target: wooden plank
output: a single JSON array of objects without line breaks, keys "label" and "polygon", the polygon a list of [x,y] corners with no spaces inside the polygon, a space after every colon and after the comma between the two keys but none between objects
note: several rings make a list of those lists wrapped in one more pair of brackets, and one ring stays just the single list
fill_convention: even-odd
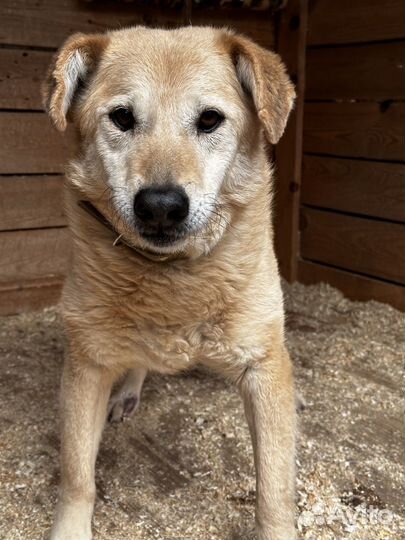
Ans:
[{"label": "wooden plank", "polygon": [[0,281],[3,285],[10,282],[14,283],[27,280],[32,280],[46,276],[64,276],[68,267],[70,259],[70,236],[67,228],[56,228],[52,229],[46,229],[6,232],[0,233]]},{"label": "wooden plank", "polygon": [[405,37],[405,2],[401,0],[338,0],[310,0],[309,9],[309,20],[308,45],[351,43],[384,40],[390,40]]},{"label": "wooden plank", "polygon": [[100,32],[105,30],[139,24],[148,26],[173,28],[187,23],[231,27],[250,36],[266,47],[271,48],[275,44],[274,17],[270,10],[264,11],[192,7],[191,17],[181,9],[142,6],[138,6],[134,3],[116,2],[112,0],[105,0],[101,2],[77,2],[73,0],[60,0],[56,3],[52,0],[3,0],[0,6],[0,19],[3,23],[0,29],[0,43],[37,46],[55,48],[73,32]]},{"label": "wooden plank", "polygon": [[0,112],[0,174],[46,173],[58,173],[63,172],[73,141],[73,133],[59,134],[52,126],[46,115],[42,113],[14,112]]},{"label": "wooden plank", "polygon": [[0,316],[11,315],[24,312],[40,310],[46,307],[54,305],[59,301],[62,289],[63,283],[62,279],[51,276],[32,281],[15,284],[0,285]]},{"label": "wooden plank", "polygon": [[209,25],[217,27],[224,27],[231,28],[246,35],[254,40],[262,46],[269,49],[273,49],[275,45],[275,19],[270,10],[260,12],[253,10],[222,8],[224,9],[212,8],[201,8],[195,5],[192,7],[192,13],[191,20],[193,25]]},{"label": "wooden plank", "polygon": [[0,19],[3,23],[0,29],[0,43],[36,46],[56,48],[73,32],[100,32],[105,30],[139,24],[148,26],[173,28],[188,23],[231,27],[252,37],[264,46],[270,48],[275,44],[274,19],[270,10],[258,12],[253,10],[205,8],[192,7],[191,17],[185,18],[184,9],[165,9],[143,5],[138,7],[135,3],[115,2],[111,0],[105,0],[101,2],[77,2],[73,0],[60,0],[56,3],[52,0],[3,0],[0,6]]},{"label": "wooden plank", "polygon": [[393,281],[405,285],[405,225],[374,220],[307,208],[303,208],[301,214],[301,252],[302,258],[317,262],[324,263],[370,276]]},{"label": "wooden plank", "polygon": [[315,284],[321,282],[327,283],[337,288],[342,291],[344,295],[353,300],[365,301],[372,300],[387,303],[400,310],[405,312],[405,287],[378,280],[311,262],[300,260],[298,264],[298,280],[305,284]]},{"label": "wooden plank", "polygon": [[301,182],[302,148],[302,136],[305,78],[305,46],[307,18],[307,0],[293,0],[288,3],[286,9],[282,13],[278,33],[278,51],[286,65],[289,73],[296,84],[297,98],[295,108],[291,114],[285,133],[275,148],[276,168],[274,216],[275,242],[275,247],[281,273],[285,279],[293,282],[296,278],[296,265],[298,250],[299,196],[299,189]]},{"label": "wooden plank", "polygon": [[48,52],[13,49],[6,49],[0,49],[0,64],[2,68],[0,75],[0,108],[11,109],[19,109],[42,110],[40,86],[45,77],[47,69],[51,61],[52,53]]},{"label": "wooden plank", "polygon": [[105,0],[94,2],[89,2],[73,0],[12,0],[1,0],[0,5],[0,43],[36,46],[56,48],[71,34],[75,32],[97,32],[139,24],[150,26],[174,27],[182,23],[181,9],[166,9],[144,6],[140,7],[133,3],[119,2],[112,0]]},{"label": "wooden plank", "polygon": [[343,211],[405,222],[405,165],[393,163],[373,162],[305,155],[303,161],[303,175],[301,197],[301,202],[304,204]]},{"label": "wooden plank", "polygon": [[9,230],[53,227],[66,225],[66,220],[63,209],[63,176],[48,176],[12,176],[0,177],[0,231]]},{"label": "wooden plank", "polygon": [[[47,70],[53,56],[53,52],[1,48],[0,53],[0,64],[2,68],[0,75],[0,109],[19,109],[42,110],[41,93],[40,89],[41,83],[45,78]],[[233,26],[257,39],[265,46],[270,48],[274,46],[274,19],[265,16],[263,20],[257,21],[257,13],[254,18],[233,20]],[[214,24],[223,25],[227,23],[223,10],[215,11],[223,16],[211,16],[207,19]],[[201,23],[205,20],[201,15]],[[204,12],[208,18],[209,13]]]},{"label": "wooden plank", "polygon": [[318,100],[360,99],[379,100],[405,100],[405,41],[351,46],[307,49],[306,99]]},{"label": "wooden plank", "polygon": [[358,157],[376,159],[405,161],[405,103],[358,103],[306,103],[304,121],[304,152],[337,156]]}]

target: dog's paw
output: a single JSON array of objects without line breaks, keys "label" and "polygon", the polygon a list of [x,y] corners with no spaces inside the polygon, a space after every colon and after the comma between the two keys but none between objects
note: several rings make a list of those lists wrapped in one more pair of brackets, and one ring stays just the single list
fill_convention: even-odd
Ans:
[{"label": "dog's paw", "polygon": [[296,532],[293,524],[289,525],[291,526],[286,525],[278,526],[262,526],[264,527],[256,526],[256,536],[257,540],[297,540]]},{"label": "dog's paw", "polygon": [[140,400],[138,395],[134,393],[122,393],[124,394],[119,394],[112,397],[109,403],[108,414],[108,422],[112,423],[116,423],[124,421],[126,419],[131,418],[139,407]]},{"label": "dog's paw", "polygon": [[88,536],[88,534],[82,534],[81,532],[77,532],[73,530],[72,531],[72,526],[68,531],[64,531],[52,532],[49,540],[94,540],[93,536]]},{"label": "dog's paw", "polygon": [[57,510],[54,523],[53,524],[49,540],[92,540],[91,521],[93,503],[86,501],[84,502],[72,502],[68,504],[59,504]]}]

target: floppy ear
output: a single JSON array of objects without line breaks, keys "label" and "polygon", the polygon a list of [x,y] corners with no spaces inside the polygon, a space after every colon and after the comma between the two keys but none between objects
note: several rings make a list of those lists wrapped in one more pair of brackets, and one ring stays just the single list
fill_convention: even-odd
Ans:
[{"label": "floppy ear", "polygon": [[279,56],[261,47],[243,36],[230,35],[231,43],[231,53],[239,81],[243,87],[252,97],[258,116],[264,127],[267,139],[274,145],[278,142],[283,133],[296,96],[294,87],[287,74],[286,69]]},{"label": "floppy ear", "polygon": [[69,112],[79,89],[86,81],[89,76],[95,69],[103,51],[107,45],[109,40],[108,36],[95,34],[94,35],[74,34],[64,44],[56,54],[48,71],[48,75],[42,87],[43,103],[46,110],[57,128],[62,131],[66,128]]}]

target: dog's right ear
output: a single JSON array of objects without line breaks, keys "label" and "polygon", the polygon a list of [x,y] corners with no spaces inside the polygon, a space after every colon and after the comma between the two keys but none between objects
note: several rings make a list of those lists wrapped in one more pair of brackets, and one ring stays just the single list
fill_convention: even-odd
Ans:
[{"label": "dog's right ear", "polygon": [[82,34],[73,34],[63,45],[56,54],[48,71],[48,75],[42,87],[43,103],[46,110],[56,127],[61,131],[65,130],[71,109],[76,95],[81,85],[85,84],[86,80],[95,69],[101,56],[109,41],[109,37],[101,34],[88,35]]}]

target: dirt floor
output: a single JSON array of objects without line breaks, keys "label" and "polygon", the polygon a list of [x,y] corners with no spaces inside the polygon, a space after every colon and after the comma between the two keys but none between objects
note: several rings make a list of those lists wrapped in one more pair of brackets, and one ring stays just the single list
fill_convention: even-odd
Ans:
[{"label": "dirt floor", "polygon": [[[307,287],[296,285],[286,288],[289,347],[295,364],[297,387],[307,402],[301,414],[298,453],[298,525],[302,539],[334,539],[394,540],[405,539],[404,436],[404,365],[405,317],[392,308],[376,303],[352,303],[327,286]],[[219,378],[196,371],[177,377],[152,376],[146,382],[140,409],[132,422],[106,426],[97,467],[98,498],[94,518],[94,540],[246,540],[252,538],[254,507],[254,481],[252,451],[239,397],[234,388]],[[43,540],[50,525],[58,478],[58,388],[64,348],[61,325],[56,310],[47,310],[41,313],[0,319],[0,538],[10,540]]]}]

